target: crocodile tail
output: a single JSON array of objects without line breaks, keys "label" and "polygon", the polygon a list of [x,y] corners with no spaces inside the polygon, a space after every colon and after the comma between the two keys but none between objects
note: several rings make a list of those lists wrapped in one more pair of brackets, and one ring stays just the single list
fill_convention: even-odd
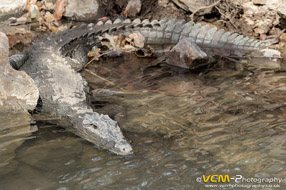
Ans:
[{"label": "crocodile tail", "polygon": [[267,46],[267,44],[261,41],[260,41],[243,36],[236,33],[228,32],[224,31],[224,29],[219,30],[215,27],[211,28],[207,25],[203,26],[195,39],[196,43],[203,48],[207,48],[212,49],[216,53],[214,54],[225,55],[244,55],[253,51],[256,51],[261,49],[265,49]]},{"label": "crocodile tail", "polygon": [[205,49],[213,50],[215,54],[224,55],[243,55],[250,52],[255,51],[267,48],[268,44],[264,42],[249,38],[239,34],[226,31],[223,29],[218,30],[217,27],[212,27],[207,24],[202,26],[200,23],[196,24],[195,25],[192,21],[185,24],[182,28],[181,34],[180,38],[189,38],[198,45],[202,48],[207,48]]},{"label": "crocodile tail", "polygon": [[[196,24],[191,21],[187,22],[184,20],[169,19],[165,18],[159,21],[155,20],[150,22],[148,19],[142,20],[137,19],[132,22],[130,22],[128,26],[121,26],[125,29],[129,27],[134,29],[138,28],[139,32],[145,37],[146,44],[154,44],[158,45],[169,44],[176,44],[180,39],[184,38],[188,38],[204,49],[208,49],[208,50],[220,55],[243,55],[250,52],[266,48],[267,44],[264,42],[249,38],[239,34],[226,31],[223,29],[218,30],[216,27],[212,27],[209,25],[201,25],[200,23]],[[127,29],[127,33],[129,32]]]}]

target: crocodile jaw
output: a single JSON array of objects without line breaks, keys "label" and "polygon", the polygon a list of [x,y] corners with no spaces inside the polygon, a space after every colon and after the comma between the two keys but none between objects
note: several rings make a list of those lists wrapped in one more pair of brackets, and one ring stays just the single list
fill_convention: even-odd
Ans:
[{"label": "crocodile jaw", "polygon": [[112,120],[109,116],[100,114],[94,112],[92,113],[88,113],[83,116],[83,118],[81,115],[82,123],[77,123],[82,126],[76,126],[78,127],[82,127],[83,129],[81,133],[82,134],[78,134],[95,145],[100,148],[106,149],[118,155],[126,155],[133,154],[133,150],[131,146],[125,139],[116,121]]},{"label": "crocodile jaw", "polygon": [[128,155],[133,154],[133,150],[130,144],[125,140],[121,141],[121,142],[116,144],[110,149],[109,150],[114,153],[118,155]]}]

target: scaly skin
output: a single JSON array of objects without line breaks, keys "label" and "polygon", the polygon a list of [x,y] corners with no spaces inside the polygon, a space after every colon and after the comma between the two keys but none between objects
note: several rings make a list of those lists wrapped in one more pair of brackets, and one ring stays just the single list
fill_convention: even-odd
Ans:
[{"label": "scaly skin", "polygon": [[66,34],[70,40],[70,43],[62,44],[60,50],[64,54],[72,51],[78,43],[79,40],[86,45],[95,45],[98,41],[97,36],[106,33],[112,35],[123,34],[127,36],[132,33],[139,32],[145,37],[144,45],[162,45],[177,44],[182,39],[186,38],[196,44],[210,55],[219,55],[228,56],[230,55],[241,56],[251,52],[266,48],[266,44],[264,42],[252,39],[236,33],[227,32],[223,29],[219,30],[215,27],[211,28],[208,24],[203,26],[200,23],[196,24],[191,21],[186,23],[184,20],[168,19],[163,19],[159,21],[155,20],[151,22],[147,19],[144,20],[136,19],[132,21],[128,19],[122,22],[118,19],[112,23],[109,19],[106,23],[100,22],[94,26],[84,27],[74,29]]},{"label": "scaly skin", "polygon": [[98,36],[106,32],[111,35],[121,33],[125,35],[136,32],[140,32],[145,38],[145,44],[165,45],[166,44],[176,44],[180,39],[187,38],[208,52],[217,53],[232,54],[236,55],[259,49],[264,48],[264,44],[258,41],[222,30],[217,31],[217,28],[211,28],[207,25],[203,26],[182,20],[177,21],[174,19],[163,19],[160,21],[153,20],[150,24],[149,20],[142,20],[136,19],[132,22],[129,20],[122,21],[118,19],[112,23],[110,20],[104,23],[100,22],[95,25],[82,26],[39,40],[33,44],[29,52],[29,59],[21,69],[27,72],[34,80],[39,89],[41,98],[43,102],[43,110],[59,117],[66,118],[67,124],[62,124],[68,126],[73,126],[74,132],[83,138],[95,144],[101,148],[107,149],[119,155],[126,155],[132,153],[132,148],[129,143],[125,140],[116,122],[105,115],[101,115],[92,111],[86,102],[86,94],[87,88],[86,81],[72,68],[81,69],[82,63],[66,56],[78,52],[78,47],[83,46],[91,47],[99,42]]},{"label": "scaly skin", "polygon": [[55,42],[57,38],[51,37],[52,40],[43,39],[35,42],[29,51],[29,59],[21,68],[33,78],[39,90],[43,105],[43,111],[51,114],[64,120],[61,124],[61,126],[69,128],[79,136],[93,143],[100,148],[107,149],[119,155],[127,155],[132,153],[132,147],[125,139],[116,121],[114,121],[106,115],[101,115],[93,111],[86,103],[86,94],[87,88],[86,81],[71,67],[70,62],[72,62],[61,55],[57,48],[59,48]]}]

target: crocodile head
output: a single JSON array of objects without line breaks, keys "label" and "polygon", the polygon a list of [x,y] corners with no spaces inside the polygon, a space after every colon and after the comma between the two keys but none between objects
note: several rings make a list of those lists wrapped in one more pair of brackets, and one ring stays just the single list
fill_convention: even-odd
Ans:
[{"label": "crocodile head", "polygon": [[84,138],[96,145],[100,148],[107,149],[112,152],[119,155],[128,155],[133,153],[133,150],[131,146],[126,140],[123,135],[116,121],[112,120],[109,116],[100,114],[93,112],[95,113],[91,113],[85,114],[82,118],[82,126],[84,130],[83,129],[84,133],[79,134],[85,137]]}]

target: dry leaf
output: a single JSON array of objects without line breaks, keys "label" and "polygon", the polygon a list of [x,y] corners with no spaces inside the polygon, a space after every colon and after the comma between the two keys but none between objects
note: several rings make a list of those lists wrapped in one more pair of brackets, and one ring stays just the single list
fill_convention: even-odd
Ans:
[{"label": "dry leaf", "polygon": [[43,6],[39,7],[39,10],[47,10],[47,7],[45,5],[41,5]]},{"label": "dry leaf", "polygon": [[88,57],[92,57],[96,60],[99,60],[100,54],[100,50],[101,52],[100,48],[99,48],[95,46],[88,52]]},{"label": "dry leaf", "polygon": [[129,35],[129,38],[133,40],[134,41],[134,45],[137,47],[142,48],[144,47],[144,43],[145,39],[143,35],[141,33],[137,32],[135,33],[133,33]]},{"label": "dry leaf", "polygon": [[[44,21],[42,20],[41,20],[43,25],[45,25],[50,30],[55,33],[59,32],[58,31],[58,27],[59,25],[57,21],[56,20],[56,19],[53,14],[52,14],[48,11],[47,11],[44,17]],[[40,23],[40,20],[39,21]]]},{"label": "dry leaf", "polygon": [[45,21],[51,24],[52,23],[56,21],[56,17],[55,19],[54,15],[47,11],[44,17]]},{"label": "dry leaf", "polygon": [[54,15],[57,20],[60,20],[62,17],[63,13],[65,9],[64,9],[67,4],[68,3],[64,0],[57,0],[57,1],[54,8]]},{"label": "dry leaf", "polygon": [[103,17],[99,18],[95,24],[100,21],[105,22],[110,19],[108,18],[110,17]]},{"label": "dry leaf", "polygon": [[108,40],[109,44],[106,43],[106,41],[102,41],[101,44],[102,42],[105,43],[101,45],[105,45],[110,49],[108,50],[112,50],[116,51],[117,50],[116,45],[116,44],[113,37],[106,33],[105,34],[104,38]]}]

